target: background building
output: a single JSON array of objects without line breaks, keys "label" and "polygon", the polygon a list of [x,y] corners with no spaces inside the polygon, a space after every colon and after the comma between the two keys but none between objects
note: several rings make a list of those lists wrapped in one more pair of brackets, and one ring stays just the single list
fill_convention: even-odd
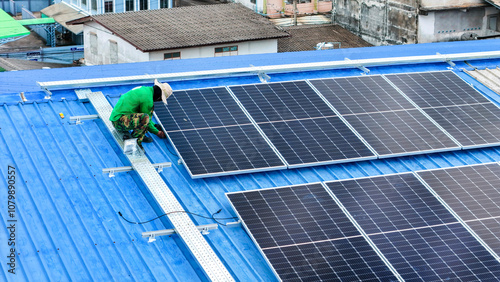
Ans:
[{"label": "background building", "polygon": [[449,0],[436,1],[432,0],[354,0],[350,1],[335,1],[332,14],[333,22],[341,25],[374,45],[438,42],[447,41],[466,40],[499,35],[498,9],[487,2],[482,0],[463,0],[459,1]]},{"label": "background building", "polygon": [[196,6],[115,14],[108,14],[91,16],[70,22],[74,25],[83,24],[83,28],[86,63],[91,65],[117,63],[168,60],[207,57],[232,56],[237,55],[271,53],[276,53],[278,49],[278,39],[289,36],[286,32],[278,29],[263,17],[239,4],[224,4],[220,5]]}]

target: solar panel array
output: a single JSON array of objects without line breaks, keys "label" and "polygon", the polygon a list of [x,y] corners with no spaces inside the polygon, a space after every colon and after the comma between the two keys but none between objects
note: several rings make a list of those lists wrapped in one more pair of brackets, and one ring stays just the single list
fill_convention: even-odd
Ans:
[{"label": "solar panel array", "polygon": [[429,72],[427,73],[414,73],[408,74],[386,75],[386,77],[400,89],[460,143],[462,147],[466,148],[496,145],[500,145],[500,109],[488,99],[465,82],[452,72]]},{"label": "solar panel array", "polygon": [[349,128],[305,81],[238,86],[230,86],[231,90],[270,140],[276,147],[285,159],[289,167],[324,164],[342,161],[375,158],[374,154]]},{"label": "solar panel array", "polygon": [[485,146],[500,145],[500,109],[451,71],[441,72],[398,74],[310,80],[211,88],[174,92],[167,107],[160,103],[156,105],[156,114],[192,177],[202,177],[328,164],[369,159],[454,150]]},{"label": "solar panel array", "polygon": [[320,183],[229,193],[228,198],[242,220],[246,228],[280,279],[287,281],[320,280],[327,281],[367,281],[358,275],[366,275],[370,281],[393,281],[397,279],[407,281],[498,281],[500,274],[500,239],[497,234],[500,227],[500,203],[500,164],[486,164],[353,179]]},{"label": "solar panel array", "polygon": [[312,84],[368,143],[376,152],[380,156],[391,156],[459,149],[458,145],[427,117],[410,101],[381,76],[364,76],[356,77],[311,80]]},{"label": "solar panel array", "polygon": [[155,104],[155,113],[176,149],[182,158],[188,170],[192,177],[198,177],[276,169],[281,169],[286,167],[279,157],[231,96],[225,87],[181,91],[177,91],[168,101],[168,107],[164,106],[162,102]]}]

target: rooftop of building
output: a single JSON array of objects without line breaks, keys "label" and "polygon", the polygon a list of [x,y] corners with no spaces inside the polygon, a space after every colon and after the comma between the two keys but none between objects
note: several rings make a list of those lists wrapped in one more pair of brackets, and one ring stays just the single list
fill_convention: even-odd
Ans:
[{"label": "rooftop of building", "polygon": [[95,15],[69,22],[73,24],[80,24],[90,21],[94,21],[142,51],[153,51],[228,43],[257,40],[276,39],[289,36],[286,32],[279,30],[265,18],[240,4],[221,4],[217,5],[207,5],[191,6],[167,9],[147,10],[132,12]]},{"label": "rooftop of building", "polygon": [[[159,237],[152,243],[141,237],[141,232],[171,228],[171,223],[164,218],[140,225],[127,223],[119,216],[118,211],[132,221],[146,221],[162,214],[161,210],[135,171],[119,173],[113,179],[102,173],[103,168],[118,167],[130,165],[111,135],[100,120],[88,120],[77,126],[69,120],[70,116],[97,114],[92,104],[79,102],[73,88],[54,90],[52,98],[48,101],[36,82],[82,79],[101,79],[109,77],[216,70],[255,66],[256,74],[169,81],[174,90],[256,83],[260,83],[257,73],[259,67],[286,64],[312,63],[364,59],[375,59],[459,53],[496,51],[500,40],[492,40],[342,49],[142,63],[94,66],[74,68],[9,72],[0,73],[0,172],[6,177],[9,166],[15,167],[18,173],[16,185],[16,232],[17,272],[15,276],[7,273],[7,265],[2,263],[2,277],[8,281],[103,280],[152,280],[205,281],[205,276],[178,235]],[[213,212],[223,209],[218,216],[227,218],[236,216],[224,193],[324,181],[500,161],[500,147],[493,147],[372,160],[322,166],[192,180],[167,141],[154,137],[154,143],[145,144],[146,154],[153,163],[171,162],[173,167],[164,169],[160,175],[186,211],[210,217]],[[221,226],[204,237],[236,280],[247,281],[277,281],[275,276],[257,247],[241,225],[229,227]],[[369,67],[369,75],[410,72],[451,70],[499,105],[500,97],[461,70],[496,68],[500,63],[499,58],[486,58],[478,60],[454,61],[454,68],[446,62],[392,64]],[[272,82],[332,77],[359,76],[363,71],[357,68],[328,68],[315,70],[268,73]],[[102,91],[113,106],[121,95],[138,84],[110,85],[103,84],[92,87],[91,91]],[[0,201],[0,218],[7,223],[7,201]],[[193,222],[198,225],[214,223],[211,219],[192,216]],[[0,257],[7,257],[8,248],[0,248]],[[22,101],[19,92],[24,92],[27,101]]]}]

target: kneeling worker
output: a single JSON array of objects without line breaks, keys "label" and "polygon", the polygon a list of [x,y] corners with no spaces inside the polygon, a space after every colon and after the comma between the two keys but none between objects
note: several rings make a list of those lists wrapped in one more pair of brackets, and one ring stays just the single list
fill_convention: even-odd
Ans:
[{"label": "kneeling worker", "polygon": [[142,149],[142,142],[148,143],[152,142],[152,138],[145,136],[147,130],[161,138],[166,137],[160,126],[155,124],[152,120],[152,116],[154,108],[154,102],[164,101],[162,102],[167,105],[167,99],[172,93],[172,89],[168,83],[160,83],[155,79],[153,88],[144,86],[135,88],[127,92],[120,97],[111,114],[110,120],[114,126],[118,131],[128,135],[129,130],[133,130],[132,137],[137,139],[137,143]]}]

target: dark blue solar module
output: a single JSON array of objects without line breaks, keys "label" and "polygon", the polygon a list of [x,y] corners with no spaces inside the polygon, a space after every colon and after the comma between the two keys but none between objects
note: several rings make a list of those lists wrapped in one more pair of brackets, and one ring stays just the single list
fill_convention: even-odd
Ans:
[{"label": "dark blue solar module", "polygon": [[397,279],[334,201],[322,184],[311,184],[241,192],[226,194],[248,230],[279,277],[284,281],[385,281],[396,281]]},{"label": "dark blue solar module", "polygon": [[424,228],[370,235],[370,238],[398,272],[405,281],[498,281],[500,277],[500,263],[459,223]]},{"label": "dark blue solar module", "polygon": [[431,117],[464,147],[472,147],[491,146],[500,144],[500,109],[494,103],[487,103],[483,104],[479,104],[459,106],[454,106],[438,108],[428,108],[423,110]]},{"label": "dark blue solar module", "polygon": [[406,98],[393,87],[381,76],[363,76],[361,77],[354,77],[326,79],[311,80],[312,85],[343,115],[351,114],[368,113],[386,111],[393,111],[405,109],[412,109],[416,108]]},{"label": "dark blue solar module", "polygon": [[173,95],[169,97],[167,107],[161,102],[155,103],[155,113],[161,121],[162,125],[167,132],[171,131],[201,128],[236,125],[250,124],[251,122],[229,93],[226,88],[222,87],[212,88],[179,91],[175,91]]},{"label": "dark blue solar module", "polygon": [[439,201],[413,173],[365,178],[325,183],[332,191],[375,245],[391,263],[399,274],[407,281],[444,281],[448,279],[455,279],[459,281],[477,281],[496,280],[500,275],[500,263],[458,221]]},{"label": "dark blue solar module", "polygon": [[342,181],[326,182],[325,183],[347,209],[365,232],[368,233],[388,232],[397,230],[416,228],[433,225],[445,224],[457,221],[454,217],[438,200],[418,179],[416,176],[410,173],[394,175],[355,179]]},{"label": "dark blue solar module", "polygon": [[365,158],[375,158],[375,156],[365,144],[346,126],[344,122],[337,117],[331,117],[329,118],[320,118],[288,121],[267,123],[261,123],[259,126],[284,158],[290,167],[299,166],[330,163],[351,160],[359,160]]},{"label": "dark blue solar module", "polygon": [[328,241],[299,245],[295,245],[278,248],[267,249],[263,251],[265,255],[282,281],[398,281],[397,279],[363,237],[359,236],[353,238]]},{"label": "dark blue solar module", "polygon": [[436,170],[422,171],[417,173],[446,203],[474,231],[496,254],[500,256],[500,166],[496,162],[491,164],[475,165]]},{"label": "dark blue solar module", "polygon": [[242,173],[286,168],[284,163],[271,147],[239,106],[226,88],[214,88],[180,91],[175,91],[166,106],[161,102],[155,104],[155,113],[175,148],[178,152],[190,174],[193,178]]},{"label": "dark blue solar module", "polygon": [[289,82],[235,86],[231,86],[230,89],[257,123],[265,122],[291,120],[309,118],[335,116],[335,114],[313,89],[304,81]]},{"label": "dark blue solar module", "polygon": [[333,163],[342,161],[375,158],[375,154],[362,142],[342,120],[338,118],[328,105],[313,89],[307,82],[303,81],[239,86],[230,86],[231,90],[284,158],[289,167],[295,167]]},{"label": "dark blue solar module", "polygon": [[449,137],[437,126],[423,114],[417,110],[404,110],[400,111],[350,115],[344,117],[356,130],[380,156],[388,156],[431,152],[432,151],[440,151],[460,149],[460,146]]},{"label": "dark blue solar module", "polygon": [[239,173],[275,169],[281,169],[285,167],[281,160],[274,152],[258,131],[253,125],[221,127],[195,130],[173,131],[168,133],[169,137],[179,153],[182,157],[192,177],[196,177],[225,174],[230,173]]},{"label": "dark blue solar module", "polygon": [[400,74],[384,75],[421,108],[471,104],[491,102],[488,99],[465,82],[452,71],[445,71],[441,72],[436,72],[414,73]]}]

